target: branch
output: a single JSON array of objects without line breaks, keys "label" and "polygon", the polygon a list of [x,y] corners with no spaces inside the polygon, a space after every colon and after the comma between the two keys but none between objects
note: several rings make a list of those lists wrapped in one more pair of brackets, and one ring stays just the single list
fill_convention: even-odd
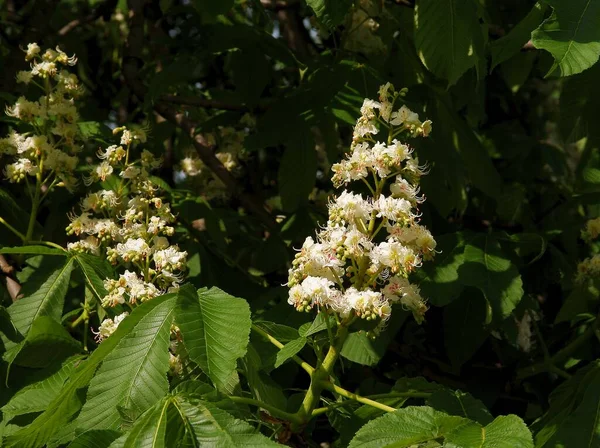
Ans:
[{"label": "branch", "polygon": [[289,413],[282,410],[276,407],[260,401],[254,399],[242,397],[232,396],[227,397],[232,401],[236,403],[245,404],[258,407],[263,409],[269,412],[273,416],[290,422],[301,423],[300,418],[295,414]]},{"label": "branch", "polygon": [[[192,138],[192,142],[200,158],[204,163],[225,185],[232,194],[237,197],[243,206],[258,218],[268,229],[275,229],[275,222],[263,203],[244,191],[235,178],[225,167],[220,160],[215,157],[213,149],[202,135],[195,132],[196,124],[184,115],[168,105],[163,103],[156,103],[154,107],[155,111],[171,122],[176,124],[187,134]],[[143,12],[144,0],[129,0],[128,4],[130,11],[130,29],[123,61],[123,73],[125,80],[136,96],[142,101],[147,91],[139,77],[139,71],[143,63],[141,55],[144,44],[144,19]]]},{"label": "branch", "polygon": [[101,17],[110,17],[116,6],[119,0],[108,0],[98,6],[92,13],[82,18],[75,19],[68,23],[59,30],[58,33],[59,36],[64,36],[77,27],[83,25],[93,22]]},{"label": "branch", "polygon": [[386,405],[370,399],[348,391],[347,390],[328,381],[322,381],[321,385],[323,388],[352,400],[368,405],[387,412],[393,412],[397,409]]}]

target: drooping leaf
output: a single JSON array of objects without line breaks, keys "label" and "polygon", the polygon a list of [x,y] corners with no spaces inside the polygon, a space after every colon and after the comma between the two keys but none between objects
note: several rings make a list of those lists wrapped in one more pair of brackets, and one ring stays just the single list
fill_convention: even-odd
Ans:
[{"label": "drooping leaf", "polygon": [[164,396],[168,390],[167,373],[169,366],[169,335],[174,313],[174,301],[168,301],[155,308],[140,320],[133,331],[121,339],[116,347],[106,357],[91,382],[87,392],[87,399],[75,423],[76,427],[82,430],[103,429],[118,429],[121,423],[119,408],[139,416]]},{"label": "drooping leaf", "polygon": [[332,28],[342,23],[347,12],[354,2],[354,0],[307,0],[307,3],[313,10],[318,19],[326,26]]},{"label": "drooping leaf", "polygon": [[536,422],[532,428],[535,434],[535,448],[548,447],[565,447],[574,446],[591,447],[600,445],[600,409],[598,405],[600,401],[600,361],[596,360],[584,368],[579,370],[574,376],[557,387],[549,397],[550,407],[546,413]]},{"label": "drooping leaf", "polygon": [[16,346],[11,348],[6,354],[10,364],[14,363],[25,367],[38,368],[43,368],[60,361],[80,351],[82,347],[80,343],[71,336],[60,323],[48,316],[41,315],[37,317],[33,322],[30,330],[24,340]]},{"label": "drooping leaf", "polygon": [[500,245],[494,237],[489,235],[479,235],[465,245],[464,258],[464,263],[458,271],[465,284],[480,289],[486,299],[491,310],[491,318],[496,324],[508,316],[519,302],[523,295],[522,280],[518,271],[509,258],[503,253]]},{"label": "drooping leaf", "polygon": [[254,398],[258,400],[282,409],[286,409],[286,399],[283,393],[281,386],[268,375],[262,368],[263,362],[259,354],[251,342],[248,346],[248,350],[246,355],[243,359],[244,370],[248,386]]},{"label": "drooping leaf", "polygon": [[553,7],[553,11],[550,17],[543,22],[540,27],[532,33],[532,42],[536,48],[546,50],[551,53],[555,60],[547,75],[568,76],[582,72],[596,63],[600,55],[600,3],[593,0],[575,0],[567,2],[560,0],[546,0],[546,3]]},{"label": "drooping leaf", "polygon": [[44,411],[52,400],[57,396],[66,381],[79,363],[83,361],[83,357],[79,356],[74,356],[62,362],[54,373],[41,381],[35,382],[17,391],[10,401],[1,408],[3,414],[10,420],[10,416],[16,416],[31,413]]},{"label": "drooping leaf", "polygon": [[538,27],[543,20],[547,7],[546,3],[537,2],[526,16],[509,31],[506,35],[495,41],[491,44],[492,60],[491,71],[498,65],[509,59],[523,48],[522,47],[530,40],[532,31]]},{"label": "drooping leaf", "polygon": [[485,324],[489,314],[489,307],[479,291],[468,288],[463,291],[459,298],[444,308],[444,343],[448,356],[452,362],[453,366],[459,367],[473,356],[473,355],[482,345],[486,341],[489,331]]},{"label": "drooping leaf", "polygon": [[484,58],[484,36],[478,18],[476,4],[471,0],[460,1],[454,0],[417,0],[415,7],[415,43],[418,55],[426,67],[437,76],[448,81],[449,85],[453,85],[467,70],[479,64],[478,58]]},{"label": "drooping leaf", "polygon": [[235,370],[237,360],[245,354],[248,343],[251,324],[249,307],[246,301],[232,296],[216,288],[197,293],[190,287],[182,287],[179,291],[176,321],[181,331],[183,342],[190,356],[218,387],[223,387],[227,384]]},{"label": "drooping leaf", "polygon": [[15,432],[5,439],[4,443],[6,447],[35,448],[43,446],[79,411],[82,405],[82,397],[78,394],[78,390],[87,386],[99,365],[110,352],[119,344],[121,340],[133,331],[141,320],[156,308],[169,301],[174,302],[175,296],[170,294],[155,298],[137,307],[119,326],[116,331],[97,348],[87,360],[79,364],[72,373],[69,381],[65,383],[59,394],[50,402],[46,410],[33,421],[30,425]]},{"label": "drooping leaf", "polygon": [[66,263],[58,265],[49,259],[45,260],[32,278],[25,282],[21,291],[24,296],[9,307],[8,311],[15,326],[22,335],[26,335],[29,331],[34,320],[40,316],[48,316],[60,323],[64,301],[73,267],[73,259],[69,258]]},{"label": "drooping leaf", "polygon": [[377,364],[383,355],[380,350],[377,349],[375,342],[367,336],[366,332],[356,332],[348,335],[340,353],[344,358],[362,365],[372,366]]},{"label": "drooping leaf", "polygon": [[275,368],[279,367],[288,360],[294,356],[303,349],[306,344],[307,340],[304,336],[289,342],[282,347],[277,354],[275,364]]}]

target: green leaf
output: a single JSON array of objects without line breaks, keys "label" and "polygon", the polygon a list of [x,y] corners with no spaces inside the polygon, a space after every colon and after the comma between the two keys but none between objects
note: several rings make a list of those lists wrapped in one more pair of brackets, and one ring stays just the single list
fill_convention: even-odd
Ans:
[{"label": "green leaf", "polygon": [[524,423],[519,417],[512,415],[499,417],[484,427],[477,423],[461,417],[451,416],[428,407],[408,407],[385,415],[369,422],[359,430],[351,442],[349,448],[368,448],[372,447],[407,448],[423,443],[444,440],[444,447],[451,448],[534,448],[531,434]]},{"label": "green leaf", "polygon": [[78,263],[85,278],[87,287],[91,290],[97,300],[101,301],[108,293],[105,288],[102,280],[112,278],[112,273],[110,268],[104,260],[96,256],[88,254],[78,254],[74,257]]},{"label": "green leaf", "polygon": [[1,410],[4,415],[9,421],[12,416],[17,416],[25,414],[44,411],[52,400],[58,395],[64,384],[76,367],[84,358],[80,356],[74,356],[64,361],[54,373],[42,380],[31,384],[21,389],[15,393],[8,403],[3,406]]},{"label": "green leaf", "polygon": [[45,411],[26,427],[19,430],[5,439],[5,446],[9,447],[30,448],[38,448],[45,445],[59,429],[63,427],[81,407],[82,403],[78,390],[87,386],[99,365],[104,359],[122,340],[134,330],[139,322],[156,308],[167,302],[174,301],[175,295],[168,294],[141,304],[121,323],[113,335],[101,343],[88,359],[77,366],[60,392],[50,403]]},{"label": "green leaf", "polygon": [[227,384],[236,368],[237,360],[245,355],[248,343],[251,324],[249,307],[246,301],[232,296],[217,288],[197,293],[191,286],[185,286],[179,289],[176,321],[181,331],[183,342],[190,356],[219,388],[223,388]]},{"label": "green leaf", "polygon": [[421,443],[445,437],[462,425],[469,423],[469,420],[455,416],[451,416],[428,407],[417,407],[411,406],[391,412],[369,422],[360,429],[350,443],[349,448],[379,448],[384,446],[388,447],[408,447]]},{"label": "green leaf", "polygon": [[458,271],[465,284],[480,289],[491,308],[491,317],[496,324],[508,317],[523,296],[522,280],[518,271],[509,258],[505,256],[498,242],[492,235],[478,235],[466,245],[464,253],[464,263]]},{"label": "green leaf", "polygon": [[24,245],[26,246],[10,247],[6,247],[0,248],[0,254],[21,254],[44,255],[49,255],[68,256],[69,254],[67,251],[52,247],[36,245]]},{"label": "green leaf", "polygon": [[195,442],[192,446],[204,447],[211,446],[222,448],[253,447],[257,448],[281,446],[257,432],[252,426],[245,422],[235,418],[230,414],[211,403],[201,401],[185,395],[176,395],[171,399],[186,427],[186,431],[191,435],[191,439]]},{"label": "green leaf", "polygon": [[302,350],[306,344],[307,340],[304,336],[289,342],[282,347],[277,354],[275,364],[275,368],[280,366],[295,355]]},{"label": "green leaf", "polygon": [[120,434],[118,431],[110,430],[91,430],[83,433],[70,443],[67,448],[108,448],[111,444]]},{"label": "green leaf", "polygon": [[418,55],[425,66],[437,76],[448,81],[451,86],[469,69],[478,64],[478,58],[484,58],[484,37],[478,18],[476,4],[471,0],[417,0],[415,7],[415,43]]},{"label": "green leaf", "polygon": [[77,340],[73,339],[60,323],[48,316],[38,316],[34,321],[25,339],[17,346],[11,349],[7,354],[10,358],[9,365],[13,363],[21,366],[35,368],[41,368],[46,367],[78,352],[81,350],[81,345]]},{"label": "green leaf", "polygon": [[458,271],[460,267],[464,262],[464,252],[466,244],[476,236],[471,233],[454,233],[436,237],[437,244],[437,248],[441,253],[437,255],[432,262],[424,263],[422,269],[418,269],[417,276],[422,294],[432,304],[438,306],[444,306],[450,303],[458,297],[463,290],[464,286],[459,277]]},{"label": "green leaf", "polygon": [[75,427],[83,430],[100,429],[118,429],[121,423],[120,408],[137,415],[142,414],[168,392],[167,372],[169,367],[169,357],[170,329],[174,313],[174,301],[168,301],[155,308],[140,320],[133,331],[121,339],[116,347],[106,357],[91,382],[87,392],[87,399],[75,423]]},{"label": "green leaf", "polygon": [[234,4],[234,0],[224,0],[216,2],[212,0],[192,0],[191,3],[193,6],[203,18],[211,20],[211,21],[215,19],[217,15],[224,14],[232,8]]},{"label": "green leaf", "polygon": [[169,402],[169,398],[167,397],[160,401],[152,408],[139,418],[135,422],[130,431],[110,445],[110,448],[156,448],[165,447],[165,439],[167,424],[167,413]]},{"label": "green leaf", "polygon": [[450,415],[454,415],[467,418],[483,425],[490,423],[493,419],[492,415],[482,402],[469,394],[459,391],[454,391],[446,389],[435,391],[427,401],[427,404],[436,410],[444,412]]},{"label": "green leaf", "polygon": [[526,16],[517,24],[506,35],[491,43],[492,62],[490,72],[498,65],[509,59],[519,52],[522,48],[530,39],[532,31],[539,26],[543,19],[548,6],[543,3],[537,2]]},{"label": "green leaf", "polygon": [[376,365],[384,354],[376,346],[376,341],[374,341],[367,336],[366,332],[361,331],[349,334],[345,342],[340,353],[345,358],[359,364],[370,366]]},{"label": "green leaf", "polygon": [[73,267],[73,259],[69,258],[65,264],[58,266],[51,259],[44,259],[41,266],[23,286],[21,292],[24,296],[8,308],[12,321],[19,332],[23,335],[27,335],[34,320],[41,316],[48,316],[60,323],[65,298],[69,285],[69,281]]},{"label": "green leaf", "polygon": [[311,7],[320,21],[329,28],[333,28],[342,23],[348,11],[354,2],[354,0],[307,0],[307,4]]},{"label": "green leaf", "polygon": [[551,16],[543,22],[541,26],[532,33],[532,42],[536,48],[546,50],[551,53],[555,60],[547,75],[568,76],[582,72],[596,63],[600,55],[600,3],[594,0],[576,0],[568,1],[560,0],[544,0],[554,8]]},{"label": "green leaf", "polygon": [[308,323],[301,326],[298,332],[303,337],[308,337],[327,329],[327,319],[329,320],[329,324],[332,329],[335,324],[335,320],[334,316],[319,312],[312,323]]},{"label": "green leaf", "polygon": [[444,342],[448,356],[452,362],[454,367],[459,367],[472,357],[486,340],[489,332],[485,325],[488,315],[489,307],[479,291],[467,288],[459,298],[444,308]]},{"label": "green leaf", "polygon": [[600,401],[600,361],[596,360],[584,368],[577,371],[574,376],[556,388],[549,397],[550,407],[546,413],[534,424],[533,429],[535,433],[535,448],[548,447],[591,447],[600,445],[600,409],[598,405]]},{"label": "green leaf", "polygon": [[293,138],[289,140],[280,162],[278,177],[279,190],[284,210],[290,212],[295,210],[308,201],[308,197],[312,191],[316,182],[317,160],[317,155],[314,142],[309,130],[304,129],[300,132],[295,132]]},{"label": "green leaf", "polygon": [[286,409],[287,401],[280,385],[269,376],[266,372],[262,370],[263,364],[261,357],[254,347],[250,342],[247,353],[243,360],[244,370],[249,388],[254,398],[258,400],[282,409]]},{"label": "green leaf", "polygon": [[[288,342],[297,339],[299,336],[299,332],[294,328],[288,326],[267,321],[253,321],[253,325],[263,330],[274,337],[281,342]],[[305,334],[301,336],[307,336]]]}]

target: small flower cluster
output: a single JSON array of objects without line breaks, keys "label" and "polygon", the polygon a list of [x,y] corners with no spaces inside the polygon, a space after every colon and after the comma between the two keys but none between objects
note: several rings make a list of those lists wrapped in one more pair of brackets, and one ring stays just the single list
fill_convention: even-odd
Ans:
[{"label": "small flower cluster", "polygon": [[[5,165],[4,176],[12,183],[28,182],[29,177],[35,178],[36,187],[41,189],[42,182],[50,191],[56,186],[61,186],[71,190],[76,186],[76,180],[73,173],[78,163],[77,157],[79,132],[77,123],[79,116],[74,101],[82,92],[77,76],[69,72],[66,67],[75,65],[76,57],[68,57],[58,46],[56,50],[48,49],[43,52],[36,43],[30,43],[27,48],[25,60],[31,62],[31,70],[21,71],[17,74],[17,82],[25,84],[32,84],[43,90],[43,95],[35,101],[31,101],[22,96],[13,105],[6,108],[6,114],[29,126],[32,131],[20,133],[13,130],[6,138],[0,140],[0,155],[12,156],[15,162]],[[34,192],[30,191],[33,199]]]},{"label": "small flower cluster", "polygon": [[[185,268],[187,253],[179,250],[178,245],[171,245],[168,238],[174,234],[173,223],[175,219],[169,204],[163,201],[158,188],[150,179],[150,172],[160,166],[160,162],[147,150],[142,151],[139,159],[130,161],[133,141],[145,142],[146,136],[144,130],[129,130],[125,128],[116,128],[115,133],[122,132],[120,145],[113,145],[96,153],[101,162],[94,167],[89,177],[84,180],[87,185],[112,180],[111,185],[117,185],[111,189],[102,189],[90,193],[81,201],[81,214],[71,214],[67,233],[79,236],[81,240],[67,245],[70,251],[91,253],[105,256],[112,264],[120,266],[123,270],[118,279],[108,279],[103,283],[108,293],[102,300],[102,306],[112,308],[122,305],[133,307],[136,303],[145,301],[177,288],[182,279],[182,273]],[[105,328],[117,328],[108,322]],[[98,337],[104,337],[105,332]]]},{"label": "small flower cluster", "polygon": [[[205,136],[211,146],[215,146],[219,149],[214,153],[216,158],[224,165],[227,170],[235,176],[240,176],[242,172],[241,162],[244,156],[244,150],[243,143],[248,134],[256,125],[254,118],[250,114],[245,114],[240,121],[241,129],[237,129],[233,127],[219,127],[216,133],[207,133]],[[214,175],[213,171],[206,167],[202,160],[194,153],[189,153],[185,158],[181,160],[180,167],[182,172],[186,178],[190,178],[195,188],[200,191],[208,200],[215,199],[226,199],[229,193],[226,187],[219,178]]]},{"label": "small flower cluster", "polygon": [[[411,148],[394,138],[402,134],[427,136],[431,129],[431,122],[420,122],[417,115],[404,106],[394,111],[394,103],[404,95],[404,91],[396,92],[389,83],[380,88],[379,102],[366,99],[355,127],[351,150],[345,160],[333,166],[333,183],[337,187],[359,180],[365,183],[371,196],[364,197],[360,194],[345,190],[330,202],[328,224],[318,232],[316,240],[308,236],[289,270],[289,303],[300,311],[309,311],[315,306],[331,309],[342,317],[355,316],[368,320],[379,320],[381,326],[390,317],[392,305],[398,303],[411,310],[417,321],[422,322],[426,307],[418,287],[407,280],[408,275],[435,254],[436,243],[430,232],[418,222],[418,205],[425,200],[419,193],[418,181],[426,170],[413,155]],[[374,137],[382,127],[388,130],[387,143],[377,142]]]},{"label": "small flower cluster", "polygon": [[[593,279],[600,278],[600,255],[597,254],[593,256],[585,259],[578,265],[576,280],[577,283],[583,283],[588,280]],[[584,230],[582,230],[581,235],[582,239],[589,244],[600,236],[600,218],[595,218],[587,222]]]}]

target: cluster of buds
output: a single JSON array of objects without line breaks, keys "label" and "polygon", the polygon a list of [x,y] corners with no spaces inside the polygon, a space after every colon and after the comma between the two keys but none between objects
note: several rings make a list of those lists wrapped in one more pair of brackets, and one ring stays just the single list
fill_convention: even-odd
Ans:
[{"label": "cluster of buds", "polygon": [[[345,186],[354,181],[360,181],[366,185],[368,196],[346,190],[330,201],[328,224],[317,233],[316,241],[309,236],[296,256],[289,273],[288,284],[290,288],[288,302],[300,311],[309,311],[315,307],[329,309],[345,318],[354,316],[368,320],[377,320],[379,330],[389,318],[393,304],[400,304],[411,311],[418,322],[422,321],[427,308],[418,287],[407,280],[410,273],[435,255],[436,242],[429,231],[419,223],[418,205],[425,200],[419,193],[418,181],[426,172],[425,167],[420,166],[410,147],[394,138],[402,134],[412,136],[427,136],[431,129],[431,121],[420,122],[417,115],[404,106],[394,111],[395,103],[405,94],[404,90],[398,92],[388,83],[380,88],[379,101],[365,100],[355,128],[351,149],[345,160],[332,166],[335,187]],[[376,141],[380,129],[388,129],[387,143]]]},{"label": "cluster of buds", "polygon": [[[58,46],[56,50],[48,49],[43,52],[36,43],[30,43],[27,48],[25,60],[30,62],[31,70],[18,72],[16,79],[19,83],[36,85],[44,92],[37,100],[31,101],[22,96],[13,105],[6,108],[6,114],[26,125],[31,130],[21,133],[14,130],[5,138],[0,139],[0,156],[4,155],[13,157],[13,162],[6,165],[3,173],[10,183],[19,183],[25,181],[30,189],[29,177],[33,178],[37,190],[41,190],[42,184],[47,188],[47,193],[57,185],[72,190],[77,183],[73,173],[78,164],[79,132],[77,123],[79,116],[74,101],[82,92],[77,76],[69,72],[66,67],[76,64],[76,57],[68,57]],[[30,191],[33,200],[35,193]]]},{"label": "cluster of buds", "polygon": [[[584,259],[578,266],[576,278],[576,282],[581,284],[591,279],[595,279],[600,278],[600,255],[594,255],[594,256]],[[585,228],[581,233],[582,239],[589,244],[600,236],[600,218],[590,219],[586,224]]]},{"label": "cluster of buds", "polygon": [[146,134],[143,129],[132,130],[122,127],[114,130],[114,134],[121,133],[120,144],[98,151],[97,155],[101,162],[93,168],[89,177],[85,178],[86,185],[98,184],[111,185],[112,189],[100,189],[89,193],[81,202],[81,212],[70,216],[71,223],[67,228],[67,234],[80,236],[80,241],[67,244],[70,251],[91,253],[103,256],[121,269],[118,279],[106,279],[104,285],[108,293],[102,300],[102,307],[113,308],[121,305],[132,306],[178,288],[185,269],[187,253],[179,250],[178,246],[170,244],[168,237],[173,235],[175,218],[168,203],[162,200],[160,189],[151,181],[150,171],[159,167],[161,162],[148,151],[143,149],[138,159],[132,160],[134,142],[146,142]]},{"label": "cluster of buds", "polygon": [[[215,156],[233,176],[240,177],[243,173],[241,162],[245,156],[243,142],[249,133],[256,125],[254,118],[250,114],[246,114],[241,118],[239,127],[219,127],[215,133],[206,133],[205,137],[209,145],[216,147]],[[191,152],[180,162],[181,173],[193,184],[195,190],[202,191],[203,196],[208,200],[217,199],[227,199],[229,191],[223,183],[204,163],[195,153]]]}]

